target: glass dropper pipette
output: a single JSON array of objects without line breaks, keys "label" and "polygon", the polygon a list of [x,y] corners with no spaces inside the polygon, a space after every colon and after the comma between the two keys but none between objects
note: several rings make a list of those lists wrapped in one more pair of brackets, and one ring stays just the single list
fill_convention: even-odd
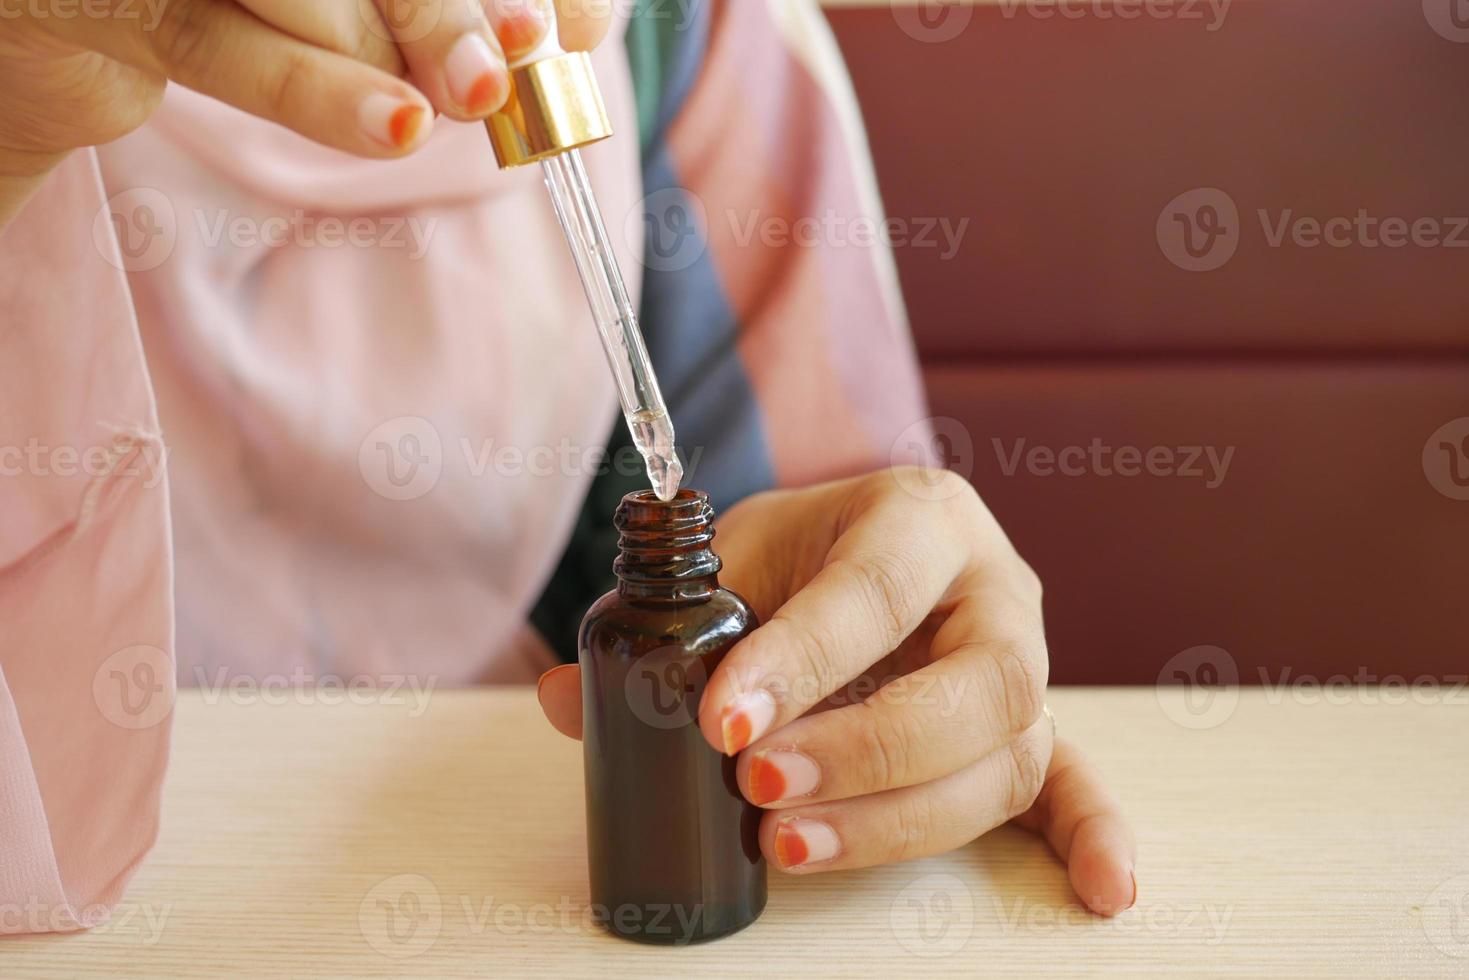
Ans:
[{"label": "glass dropper pipette", "polygon": [[644,460],[655,494],[662,500],[671,500],[680,487],[684,471],[675,451],[675,433],[648,354],[635,311],[610,242],[578,149],[574,148],[542,159],[545,180],[577,267],[619,394],[622,410],[635,445]]},{"label": "glass dropper pipette", "polygon": [[551,29],[537,49],[511,66],[512,93],[504,108],[487,119],[487,130],[501,168],[541,163],[548,188],[583,285],[617,387],[622,409],[636,448],[643,457],[655,492],[661,500],[670,500],[678,491],[684,472],[676,454],[674,430],[650,362],[638,321],[579,152],[580,148],[610,137],[613,131],[589,56],[584,52],[566,52],[559,45],[558,29]]}]

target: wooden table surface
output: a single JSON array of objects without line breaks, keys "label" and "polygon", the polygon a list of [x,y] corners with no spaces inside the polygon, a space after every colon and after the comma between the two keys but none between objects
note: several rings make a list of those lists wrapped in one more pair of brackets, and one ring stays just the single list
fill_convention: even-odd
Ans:
[{"label": "wooden table surface", "polygon": [[423,703],[314,703],[310,692],[270,703],[207,702],[195,692],[179,698],[162,838],[112,922],[90,933],[0,940],[0,977],[360,976],[513,977],[545,975],[850,976],[1076,974],[1469,975],[1469,696],[1448,691],[1385,705],[1370,691],[1332,699],[1245,689],[1231,711],[1198,730],[1173,693],[1145,689],[1055,689],[1050,696],[1062,732],[1084,743],[1113,780],[1134,819],[1140,843],[1138,907],[1112,921],[1090,916],[1074,902],[1063,871],[1040,841],[1008,827],[948,856],[879,869],[795,878],[772,873],[770,906],[756,925],[721,942],[685,949],[648,948],[605,936],[588,923],[579,747],[544,724],[530,690],[437,691]]}]

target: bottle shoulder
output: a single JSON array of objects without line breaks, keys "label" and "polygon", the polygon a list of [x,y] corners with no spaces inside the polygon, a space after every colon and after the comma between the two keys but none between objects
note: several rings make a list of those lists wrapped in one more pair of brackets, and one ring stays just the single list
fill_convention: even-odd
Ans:
[{"label": "bottle shoulder", "polygon": [[592,605],[582,622],[581,631],[583,648],[600,636],[614,635],[656,637],[665,642],[672,640],[694,642],[703,638],[721,637],[731,642],[751,631],[758,625],[757,617],[747,602],[735,592],[721,588],[705,599],[694,601],[651,601],[626,599],[615,590],[608,593]]}]

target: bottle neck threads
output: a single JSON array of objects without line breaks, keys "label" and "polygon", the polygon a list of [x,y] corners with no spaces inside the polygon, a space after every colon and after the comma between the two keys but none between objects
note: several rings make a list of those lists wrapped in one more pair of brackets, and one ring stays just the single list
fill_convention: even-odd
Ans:
[{"label": "bottle neck threads", "polygon": [[710,546],[715,534],[713,509],[703,491],[680,490],[671,501],[660,501],[650,489],[625,495],[615,515],[615,525],[619,532],[620,553],[613,566],[619,581],[619,591],[624,597],[670,601],[686,601],[706,599],[719,588],[717,575],[723,565]]}]

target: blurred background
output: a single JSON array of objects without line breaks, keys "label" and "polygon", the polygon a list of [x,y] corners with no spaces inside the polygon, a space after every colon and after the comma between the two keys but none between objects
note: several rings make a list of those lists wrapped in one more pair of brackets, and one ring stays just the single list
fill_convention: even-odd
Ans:
[{"label": "blurred background", "polygon": [[826,2],[863,108],[887,211],[910,235],[895,250],[944,454],[971,479],[1045,583],[1053,683],[1154,683],[1180,655],[1203,646],[1228,652],[1203,658],[1246,684],[1343,675],[1358,681],[1464,676],[1469,654],[1469,0],[1170,0],[952,3]]}]

